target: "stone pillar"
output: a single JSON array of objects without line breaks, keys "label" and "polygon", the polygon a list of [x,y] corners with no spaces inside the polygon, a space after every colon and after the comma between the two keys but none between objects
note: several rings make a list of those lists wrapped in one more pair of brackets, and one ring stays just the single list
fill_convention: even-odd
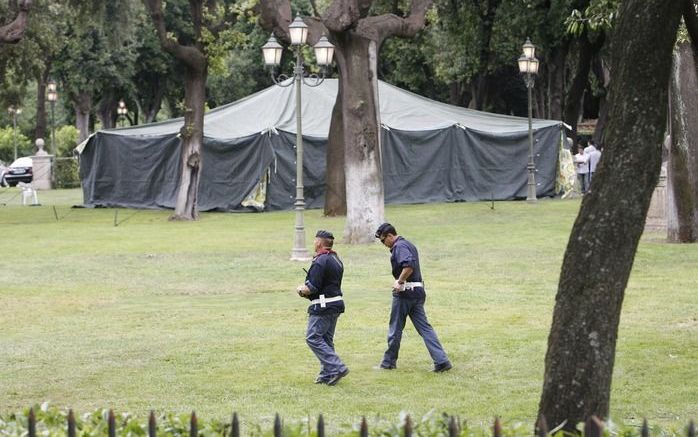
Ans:
[{"label": "stone pillar", "polygon": [[658,183],[653,193],[645,224],[645,231],[666,231],[667,227],[667,173],[666,162],[662,164],[662,166]]},{"label": "stone pillar", "polygon": [[38,190],[46,190],[51,189],[51,182],[52,164],[53,156],[48,154],[43,148],[44,146],[44,139],[38,138],[35,143],[38,149],[37,153],[32,157],[33,169],[33,187]]}]

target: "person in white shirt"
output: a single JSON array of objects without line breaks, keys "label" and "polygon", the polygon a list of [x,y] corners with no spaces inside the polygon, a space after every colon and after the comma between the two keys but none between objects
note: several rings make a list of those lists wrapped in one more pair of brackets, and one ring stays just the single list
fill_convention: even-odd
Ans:
[{"label": "person in white shirt", "polygon": [[580,186],[581,193],[584,194],[587,192],[588,186],[588,176],[589,170],[588,157],[585,153],[583,145],[578,145],[578,153],[574,155],[574,162],[576,171]]},{"label": "person in white shirt", "polygon": [[584,152],[587,157],[588,161],[589,170],[588,175],[588,188],[590,187],[593,176],[596,171],[597,166],[601,156],[601,152],[596,148],[594,143],[590,140],[589,146],[585,148]]}]

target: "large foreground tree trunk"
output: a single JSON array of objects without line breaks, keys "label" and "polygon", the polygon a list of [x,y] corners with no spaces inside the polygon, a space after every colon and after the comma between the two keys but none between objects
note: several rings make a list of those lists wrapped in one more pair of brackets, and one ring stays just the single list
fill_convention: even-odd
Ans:
[{"label": "large foreground tree trunk", "polygon": [[24,35],[27,25],[27,21],[31,4],[31,0],[20,0],[18,5],[19,11],[15,19],[6,25],[0,27],[0,43],[13,44],[19,42]]},{"label": "large foreground tree trunk", "polygon": [[673,71],[670,89],[671,139],[667,169],[668,173],[667,237],[669,242],[694,243],[698,237],[698,81],[696,77],[696,53],[691,43],[684,43],[678,46],[674,54]]},{"label": "large foreground tree trunk", "polygon": [[670,75],[672,49],[675,42],[681,11],[681,2],[667,2],[663,0],[626,0],[621,3],[619,18],[612,43],[612,65],[614,76],[609,97],[609,121],[603,158],[592,183],[590,195],[585,196],[570,236],[562,267],[545,362],[545,375],[539,411],[552,427],[564,424],[565,429],[574,430],[577,424],[591,415],[607,418],[619,320],[625,290],[653,191],[657,183],[661,164],[661,146],[666,119],[667,87]]}]

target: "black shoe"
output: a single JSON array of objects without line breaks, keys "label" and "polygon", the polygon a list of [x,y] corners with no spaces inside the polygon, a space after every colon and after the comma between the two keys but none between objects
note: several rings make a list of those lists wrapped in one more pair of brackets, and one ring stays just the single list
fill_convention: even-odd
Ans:
[{"label": "black shoe", "polygon": [[375,370],[392,370],[396,369],[396,365],[389,365],[381,364],[377,366],[374,366],[373,369]]},{"label": "black shoe", "polygon": [[328,380],[328,378],[326,377],[317,376],[314,382],[316,384],[327,384]]},{"label": "black shoe", "polygon": [[449,360],[445,362],[440,364],[436,364],[432,370],[434,372],[438,373],[445,372],[451,369],[452,365]]},{"label": "black shoe", "polygon": [[325,383],[328,385],[333,386],[337,384],[343,377],[347,376],[349,372],[349,368],[345,368],[345,370],[341,372],[330,377],[330,379]]}]

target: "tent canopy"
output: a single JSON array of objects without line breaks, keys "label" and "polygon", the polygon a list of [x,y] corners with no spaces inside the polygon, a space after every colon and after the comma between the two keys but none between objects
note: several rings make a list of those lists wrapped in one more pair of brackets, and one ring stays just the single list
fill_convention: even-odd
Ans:
[{"label": "tent canopy", "polygon": [[[481,112],[433,101],[383,82],[379,82],[379,98],[382,150],[386,203],[402,203],[519,198],[526,196],[528,148],[528,120],[524,118]],[[295,181],[295,139],[296,127],[294,87],[273,86],[237,101],[214,109],[205,114],[203,158],[199,205],[201,210],[230,210],[243,209],[241,202],[261,181],[266,184],[265,209],[290,209],[293,205]],[[181,159],[178,134],[183,124],[182,117],[152,124],[97,132],[77,148],[81,155],[80,169],[86,205],[117,206],[153,208],[174,206]],[[327,79],[318,87],[302,86],[302,129],[304,140],[304,182],[307,207],[321,207],[324,201],[325,148],[338,84],[336,79]],[[557,157],[563,126],[559,121],[533,120],[534,150],[537,172],[538,196],[552,195],[557,171]]]}]

